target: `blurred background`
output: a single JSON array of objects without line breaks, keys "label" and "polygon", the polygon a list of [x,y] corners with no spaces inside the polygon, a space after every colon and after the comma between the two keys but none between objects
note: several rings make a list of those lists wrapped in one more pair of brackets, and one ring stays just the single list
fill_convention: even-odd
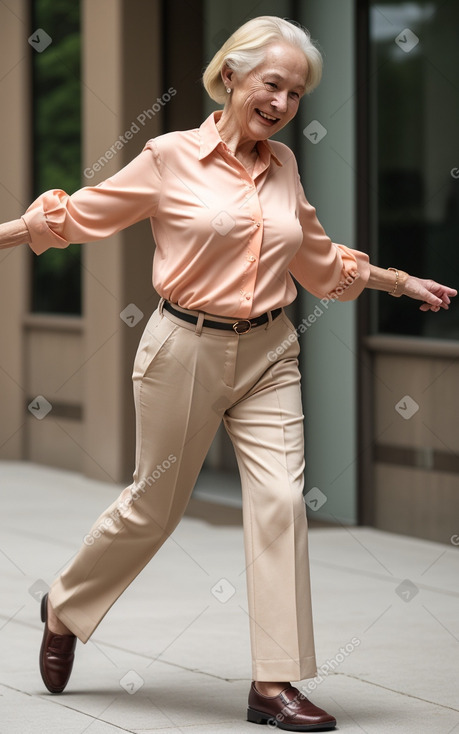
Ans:
[{"label": "blurred background", "polygon": [[[169,131],[197,127],[217,105],[207,98],[200,81],[203,68],[234,29],[250,18],[267,14],[289,18],[307,27],[325,55],[322,85],[301,103],[300,113],[279,138],[291,146],[297,158],[306,193],[331,239],[368,252],[373,263],[385,267],[393,266],[459,287],[459,144],[459,4],[453,0],[375,2],[368,0],[234,0],[230,3],[192,0],[5,0],[0,5],[0,220],[19,218],[34,198],[47,189],[60,188],[70,192],[106,179],[138,154],[148,139]],[[330,304],[300,338],[306,433],[306,492],[318,487],[327,499],[319,509],[308,508],[313,520],[346,525],[360,524],[447,543],[457,531],[459,456],[458,404],[459,305],[439,314],[422,314],[414,301],[365,292],[356,303]],[[109,482],[130,482],[134,463],[135,427],[131,380],[134,355],[141,333],[158,300],[150,282],[154,244],[147,220],[103,242],[52,250],[37,258],[26,245],[0,253],[0,459],[31,461],[74,471]],[[220,504],[239,507],[241,498],[233,450],[223,430],[219,432],[206,461],[198,494]],[[321,305],[302,289],[288,313],[296,327]],[[45,398],[52,410],[39,419],[30,407]]]}]

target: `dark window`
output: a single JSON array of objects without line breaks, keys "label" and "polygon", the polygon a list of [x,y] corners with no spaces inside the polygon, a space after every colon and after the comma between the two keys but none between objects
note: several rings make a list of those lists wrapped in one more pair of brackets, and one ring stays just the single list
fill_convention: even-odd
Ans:
[{"label": "dark window", "polygon": [[[73,0],[32,0],[32,33],[36,32],[37,46],[32,53],[34,174],[34,197],[50,189],[62,189],[70,194],[81,187],[81,115],[80,2]],[[51,249],[38,257],[33,256],[32,281],[32,311],[42,313],[81,314],[81,247],[75,244],[64,250]],[[40,43],[48,46],[40,50]],[[50,43],[43,31],[52,39]]]},{"label": "dark window", "polygon": [[[459,284],[459,163],[459,3],[454,0],[433,0],[422,2],[370,2],[370,52],[369,57],[371,206],[373,261],[382,267],[394,266],[424,278],[429,277],[457,288]],[[421,313],[413,300],[394,299],[383,293],[373,295],[373,332],[454,339],[459,337],[459,303],[441,314]]]}]

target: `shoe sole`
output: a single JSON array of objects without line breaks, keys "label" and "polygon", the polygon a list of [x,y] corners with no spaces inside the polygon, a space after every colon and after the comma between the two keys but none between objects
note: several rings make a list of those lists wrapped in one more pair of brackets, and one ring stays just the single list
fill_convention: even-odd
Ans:
[{"label": "shoe sole", "polygon": [[46,593],[42,598],[41,603],[41,607],[40,611],[41,621],[44,623],[48,622],[47,621],[47,609],[48,593]]},{"label": "shoe sole", "polygon": [[299,732],[316,731],[329,731],[336,728],[336,722],[322,723],[307,725],[287,725],[272,715],[257,711],[249,707],[247,710],[247,721],[254,723],[268,725],[272,728],[278,728],[282,730]]}]

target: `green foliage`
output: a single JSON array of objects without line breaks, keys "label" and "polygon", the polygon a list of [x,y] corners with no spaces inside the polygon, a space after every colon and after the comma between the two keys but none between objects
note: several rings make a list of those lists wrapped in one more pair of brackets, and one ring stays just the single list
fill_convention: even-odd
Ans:
[{"label": "green foliage", "polygon": [[[34,136],[34,196],[54,188],[62,189],[71,194],[81,186],[81,64],[80,3],[73,0],[33,0],[33,31],[41,27],[52,38],[52,42],[42,53],[32,52],[34,104],[33,128]],[[38,258],[34,258],[32,307],[34,311],[43,312],[75,314],[81,313],[81,249],[77,244],[63,250],[51,249]]]}]

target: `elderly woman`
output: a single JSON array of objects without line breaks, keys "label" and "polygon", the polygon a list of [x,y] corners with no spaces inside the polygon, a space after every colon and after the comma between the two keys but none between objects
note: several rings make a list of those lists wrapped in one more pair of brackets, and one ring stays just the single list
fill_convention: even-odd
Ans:
[{"label": "elderly woman", "polygon": [[20,219],[0,226],[1,247],[28,242],[34,252],[105,238],[141,219],[150,218],[156,246],[152,281],[162,300],[146,326],[136,356],[133,375],[137,422],[137,446],[133,482],[97,520],[86,542],[43,600],[42,617],[45,626],[39,666],[48,690],[62,693],[71,675],[76,639],[86,642],[111,606],[169,537],[183,514],[209,447],[222,419],[235,448],[242,484],[247,584],[253,666],[248,712],[248,721],[271,724],[288,731],[333,730],[335,718],[318,708],[289,683],[316,675],[308,568],[307,525],[303,496],[303,422],[296,332],[282,310],[297,296],[292,277],[315,296],[351,300],[368,287],[420,300],[422,311],[447,309],[455,290],[393,269],[384,270],[370,264],[366,254],[330,242],[303,193],[293,152],[281,142],[266,142],[296,115],[301,97],[319,84],[322,59],[306,31],[282,19],[267,16],[252,19],[237,30],[219,50],[204,73],[204,85],[211,98],[225,107],[212,114],[196,129],[165,134],[147,142],[142,152],[125,168],[96,187],[85,187],[70,196],[60,189],[42,194]]}]

